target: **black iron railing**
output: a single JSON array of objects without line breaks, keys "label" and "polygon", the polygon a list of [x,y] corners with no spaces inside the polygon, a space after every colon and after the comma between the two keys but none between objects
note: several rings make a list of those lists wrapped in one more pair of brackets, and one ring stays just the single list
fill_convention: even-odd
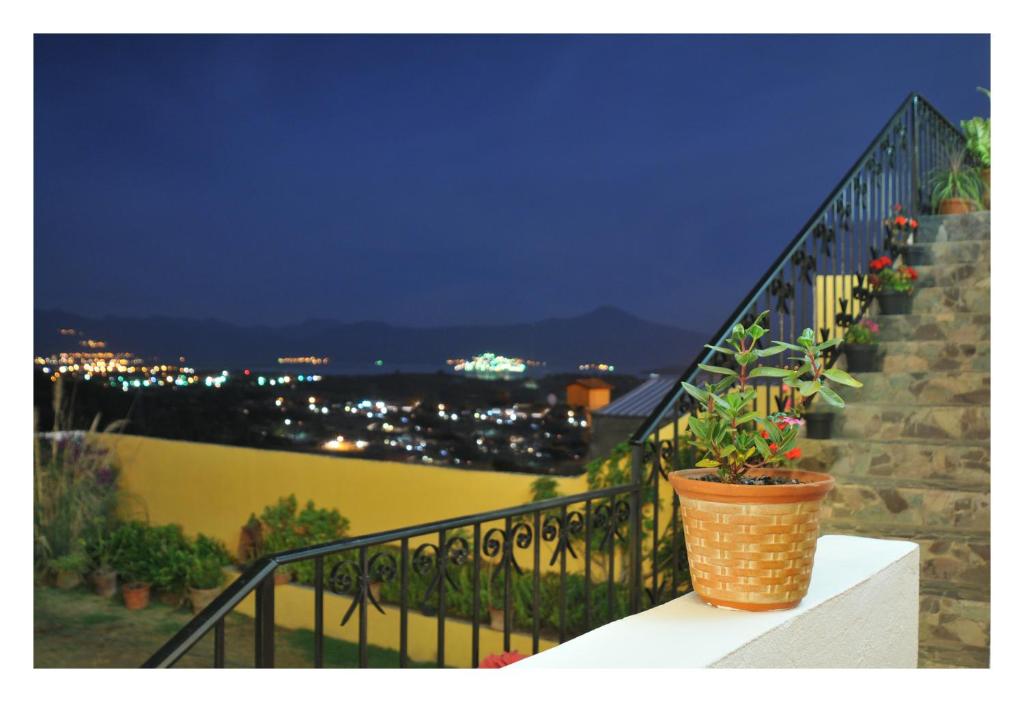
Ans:
[{"label": "black iron railing", "polygon": [[[544,634],[560,641],[639,609],[641,560],[640,515],[641,488],[635,480],[629,484],[531,504],[338,541],[274,554],[256,562],[146,662],[143,667],[171,667],[205,637],[213,635],[212,666],[224,667],[226,646],[225,619],[248,595],[255,593],[254,642],[251,662],[257,667],[274,667],[275,570],[299,563],[313,563],[313,605],[309,623],[314,633],[312,656],[315,667],[324,667],[324,626],[346,626],[354,616],[358,625],[358,667],[368,666],[370,608],[398,615],[400,667],[409,665],[408,616],[411,610],[436,616],[436,665],[445,666],[448,599],[460,586],[453,572],[463,568],[472,601],[470,618],[473,668],[480,662],[481,616],[487,605],[481,601],[483,592],[501,592],[496,601],[503,610],[503,647],[509,651],[513,628],[532,637],[532,652],[538,652],[542,634],[541,572],[546,569],[558,579],[555,627]],[[530,589],[528,621],[513,620],[513,581],[525,582]],[[351,600],[341,622],[324,622],[324,598],[330,594],[346,596]],[[386,611],[373,585],[397,583],[398,601]],[[581,602],[569,602],[569,577],[582,578]],[[426,587],[422,601],[412,601],[411,578],[419,578]],[[569,607],[582,608],[582,621],[568,622]],[[582,574],[569,575],[571,563]],[[595,578],[595,561],[601,566]]]},{"label": "black iron railing", "polygon": [[[632,436],[628,484],[556,499],[278,553],[256,562],[144,664],[147,668],[172,666],[206,637],[213,637],[212,666],[223,667],[228,646],[224,619],[250,595],[255,594],[253,664],[259,667],[274,667],[275,570],[299,563],[312,563],[313,608],[310,617],[314,666],[325,666],[325,626],[345,626],[357,616],[358,666],[368,666],[370,608],[385,613],[373,584],[397,584],[397,598],[388,607],[398,617],[400,666],[410,665],[408,613],[415,610],[436,617],[436,665],[446,666],[446,621],[450,618],[449,599],[469,588],[473,667],[479,663],[483,592],[501,591],[503,648],[509,649],[513,632],[530,634],[533,652],[539,651],[542,631],[558,641],[678,595],[689,589],[678,499],[673,493],[670,518],[664,523],[661,502],[668,496],[667,472],[691,466],[694,459],[680,439],[680,421],[693,408],[689,397],[677,383]],[[872,297],[866,278],[869,260],[885,250],[896,254],[899,243],[887,239],[883,222],[899,202],[916,215],[927,212],[926,174],[963,140],[958,130],[922,97],[913,94],[907,98],[828,197],[708,343],[718,346],[735,323],[752,321],[760,311],[769,310],[771,337],[794,342],[805,326],[817,329],[821,339],[842,333],[864,313]],[[698,363],[727,366],[730,361],[709,350],[698,355],[679,379],[699,386],[706,378]],[[582,617],[570,623],[569,578],[569,564],[582,571]],[[761,412],[782,407],[787,395],[780,385],[766,379],[757,400]],[[544,624],[541,601],[541,579],[552,573],[556,579],[557,613]],[[329,595],[347,595],[351,602],[341,622],[325,622],[324,598]],[[513,581],[529,588],[525,614],[514,621]],[[426,590],[411,587],[417,577]],[[452,575],[458,571],[463,577],[463,587]],[[426,593],[414,602],[413,590]],[[542,559],[542,544],[552,554]]]},{"label": "black iron railing", "polygon": [[[893,216],[893,206],[898,204],[914,216],[930,212],[930,195],[927,190],[927,175],[942,163],[949,151],[963,145],[962,133],[920,95],[908,96],[831,193],[708,342],[711,346],[725,346],[724,340],[736,323],[749,324],[762,312],[769,309],[767,337],[795,343],[804,328],[815,328],[821,341],[840,334],[862,317],[874,296],[867,280],[869,261],[885,252],[895,259],[906,244],[889,238],[883,220]],[[680,385],[684,381],[699,387],[717,379],[699,368],[699,364],[734,367],[734,358],[709,349],[698,354],[676,383],[632,436],[634,471],[653,489],[661,489],[669,470],[692,467],[680,441],[680,422],[693,408],[693,400]],[[794,399],[794,389],[785,390],[780,379],[767,378],[754,381],[759,388],[755,409],[765,414],[783,409],[787,398]],[[673,495],[668,535],[654,528],[652,550],[657,552],[660,539],[679,540],[679,498]],[[658,592],[676,592],[660,580],[659,561],[651,563],[650,592],[656,593],[651,603],[659,603]],[[653,503],[653,523],[658,524],[660,503]],[[834,353],[826,362],[835,362]]]}]

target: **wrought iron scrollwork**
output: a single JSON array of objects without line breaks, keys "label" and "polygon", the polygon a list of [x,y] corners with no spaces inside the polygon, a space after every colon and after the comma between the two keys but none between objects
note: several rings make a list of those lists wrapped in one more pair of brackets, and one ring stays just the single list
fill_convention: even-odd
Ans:
[{"label": "wrought iron scrollwork", "polygon": [[[448,567],[440,568],[439,561],[442,556],[447,564],[462,565],[467,561],[469,554],[469,543],[464,537],[455,536],[445,540],[441,546],[431,543],[421,544],[414,552],[412,558],[412,570],[420,576],[431,578],[420,606],[425,609],[429,600],[434,593],[442,587],[449,587],[456,592],[460,590]],[[442,583],[442,570],[445,578]]]},{"label": "wrought iron scrollwork", "polygon": [[812,231],[813,237],[824,245],[826,256],[832,257],[832,245],[835,239],[835,233],[833,228],[828,226],[823,220],[816,225]]},{"label": "wrought iron scrollwork", "polygon": [[620,531],[620,527],[628,522],[630,513],[629,502],[625,499],[618,499],[611,503],[603,503],[594,508],[593,525],[599,530],[605,530],[600,543],[600,548],[607,548],[610,540],[615,539],[622,541],[626,538]]},{"label": "wrought iron scrollwork", "polygon": [[855,200],[862,211],[867,208],[866,196],[868,188],[866,183],[863,178],[858,178],[852,182],[852,187]]},{"label": "wrought iron scrollwork", "polygon": [[850,302],[848,299],[841,297],[838,300],[840,311],[835,314],[835,321],[837,325],[842,328],[847,328],[854,322],[854,316],[846,311]]},{"label": "wrought iron scrollwork", "polygon": [[789,300],[794,297],[794,288],[791,282],[785,281],[781,276],[774,279],[769,286],[769,294],[776,298],[776,310],[788,314],[789,312]]},{"label": "wrought iron scrollwork", "polygon": [[815,257],[807,253],[802,249],[795,252],[791,260],[801,273],[804,280],[809,284],[813,282],[812,277],[812,273],[816,272],[817,263]]},{"label": "wrought iron scrollwork", "polygon": [[845,202],[844,198],[840,198],[836,200],[834,207],[835,216],[834,221],[839,221],[844,231],[849,232],[851,228],[850,224],[851,212],[851,207],[849,203]]},{"label": "wrought iron scrollwork", "polygon": [[368,559],[364,570],[360,572],[359,565],[356,561],[350,560],[339,561],[331,570],[327,580],[327,588],[336,594],[347,594],[353,596],[352,602],[341,621],[341,627],[346,624],[358,606],[363,605],[368,602],[384,615],[385,611],[368,585],[373,582],[385,583],[394,580],[398,570],[396,558],[388,552],[378,552]]},{"label": "wrought iron scrollwork", "polygon": [[523,521],[512,526],[508,533],[500,527],[495,527],[488,530],[483,537],[482,550],[483,555],[489,558],[500,557],[491,575],[492,580],[500,573],[511,567],[521,576],[524,572],[516,560],[515,547],[526,549],[533,543],[533,530],[531,526]]},{"label": "wrought iron scrollwork", "polygon": [[579,558],[572,546],[572,539],[577,538],[583,534],[585,525],[585,517],[580,511],[572,511],[565,514],[564,519],[558,515],[548,515],[544,520],[541,532],[541,539],[546,542],[557,542],[548,565],[553,565],[564,552],[571,555],[573,559]]},{"label": "wrought iron scrollwork", "polygon": [[857,272],[854,276],[854,285],[852,289],[852,297],[865,305],[869,303],[873,297],[873,292],[871,288],[868,284],[868,279],[867,275],[861,272]]}]

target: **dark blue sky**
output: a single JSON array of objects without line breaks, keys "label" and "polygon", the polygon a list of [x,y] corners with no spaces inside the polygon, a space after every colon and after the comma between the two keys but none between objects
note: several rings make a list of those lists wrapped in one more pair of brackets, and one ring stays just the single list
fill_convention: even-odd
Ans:
[{"label": "dark blue sky", "polygon": [[955,122],[990,109],[975,87],[990,84],[988,36],[759,37],[631,36],[349,36],[311,37],[38,36],[35,45],[35,305],[83,313],[215,317],[243,323],[288,323],[314,317],[424,325],[522,321],[578,314],[609,303],[646,318],[698,329],[716,328],[810,215],[910,90],[919,91]]}]

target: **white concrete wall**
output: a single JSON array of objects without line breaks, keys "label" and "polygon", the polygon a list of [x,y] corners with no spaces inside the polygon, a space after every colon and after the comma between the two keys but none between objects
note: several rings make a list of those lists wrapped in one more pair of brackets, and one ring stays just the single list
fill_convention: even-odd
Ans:
[{"label": "white concrete wall", "polygon": [[788,611],[755,613],[709,607],[692,593],[634,616],[621,619],[515,664],[516,670],[537,667],[571,668],[646,667],[784,668],[803,667],[848,668],[917,667],[919,547],[911,542],[844,536],[820,537],[809,593],[797,608]]}]

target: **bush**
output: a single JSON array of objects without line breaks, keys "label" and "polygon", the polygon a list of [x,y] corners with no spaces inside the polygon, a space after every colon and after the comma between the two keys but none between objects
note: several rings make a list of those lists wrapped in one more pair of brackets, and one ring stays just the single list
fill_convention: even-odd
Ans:
[{"label": "bush", "polygon": [[[187,538],[179,525],[153,526],[137,521],[123,523],[110,537],[109,546],[112,556],[110,564],[118,571],[124,581],[131,583],[147,583],[159,590],[171,593],[182,593],[186,587],[216,587],[223,583],[222,567],[231,563],[229,553],[222,543],[202,534],[194,540]],[[213,585],[201,585],[210,581]]]},{"label": "bush", "polygon": [[[299,513],[297,501],[294,495],[279,499],[277,504],[265,507],[260,518],[263,536],[262,546],[253,555],[262,556],[292,549],[334,541],[345,537],[350,522],[334,508],[317,508],[311,499]],[[294,573],[300,582],[313,582],[315,567],[313,559],[301,562],[281,567],[285,571]],[[342,558],[338,556],[325,558],[324,567],[327,574]]]}]

